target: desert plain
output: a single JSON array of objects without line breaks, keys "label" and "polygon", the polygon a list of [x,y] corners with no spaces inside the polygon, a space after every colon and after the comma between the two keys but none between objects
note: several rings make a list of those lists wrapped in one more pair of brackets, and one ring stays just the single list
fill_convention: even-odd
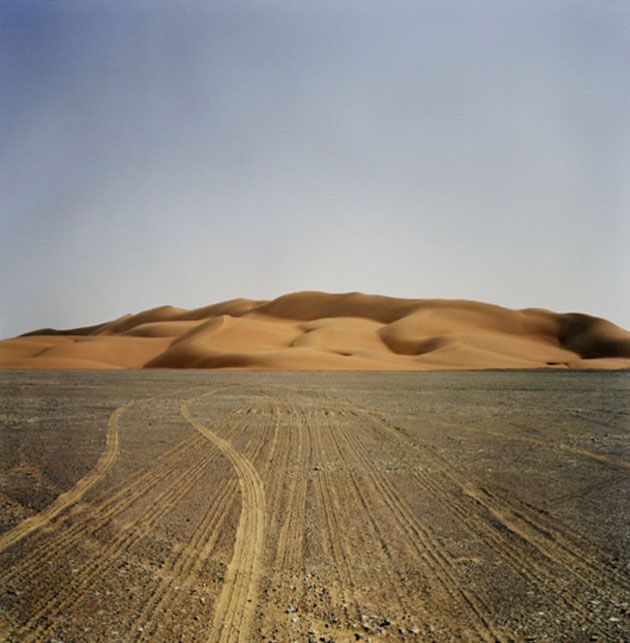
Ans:
[{"label": "desert plain", "polygon": [[511,370],[415,373],[345,372],[253,372],[202,370],[10,370],[0,371],[1,460],[0,633],[5,641],[349,641],[361,640],[474,641],[623,641],[628,629],[628,431],[630,427],[630,373],[625,370]]},{"label": "desert plain", "polygon": [[67,330],[42,329],[0,342],[0,504],[0,638],[7,641],[424,641],[622,641],[628,636],[628,431],[630,427],[630,333],[608,321],[584,314],[532,309],[515,310],[472,301],[403,299],[353,293],[298,292],[269,301],[237,299],[191,310],[162,306],[92,326]]}]

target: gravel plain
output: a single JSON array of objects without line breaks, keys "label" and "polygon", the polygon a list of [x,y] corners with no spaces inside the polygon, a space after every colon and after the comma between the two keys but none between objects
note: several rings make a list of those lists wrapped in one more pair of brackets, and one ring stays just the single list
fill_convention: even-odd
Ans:
[{"label": "gravel plain", "polygon": [[630,371],[501,371],[410,373],[319,373],[147,370],[111,371],[54,371],[0,370],[0,639],[10,641],[347,641],[407,640],[430,641],[623,641],[628,637],[628,612]]}]

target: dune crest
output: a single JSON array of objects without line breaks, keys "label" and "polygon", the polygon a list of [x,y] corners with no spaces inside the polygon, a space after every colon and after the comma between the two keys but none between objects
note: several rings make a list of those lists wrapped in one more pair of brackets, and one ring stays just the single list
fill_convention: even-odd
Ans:
[{"label": "dune crest", "polygon": [[270,301],[236,299],[190,310],[165,305],[97,325],[67,330],[42,329],[0,342],[0,368],[226,368],[280,370],[419,370],[556,367],[571,368],[630,368],[630,333],[604,319],[576,313],[561,314],[541,309],[513,310],[494,305],[462,300],[406,299],[356,293],[334,294],[307,291],[287,294]]}]

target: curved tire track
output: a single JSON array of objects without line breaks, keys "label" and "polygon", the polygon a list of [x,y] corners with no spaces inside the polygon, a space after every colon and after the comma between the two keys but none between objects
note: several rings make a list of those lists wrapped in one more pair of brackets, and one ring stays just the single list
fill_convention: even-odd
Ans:
[{"label": "curved tire track", "polygon": [[[135,619],[130,629],[130,633],[138,632],[135,640],[152,640],[156,633],[158,622],[154,615],[169,613],[174,615],[173,621],[176,625],[169,635],[176,639],[184,634],[180,632],[181,614],[186,608],[181,602],[182,597],[178,590],[183,587],[190,588],[198,586],[203,569],[221,539],[230,508],[239,495],[239,480],[236,476],[220,481],[213,493],[209,508],[187,545],[180,551],[174,553],[168,561],[164,574],[140,613]],[[245,429],[235,436],[239,439],[242,452],[248,454],[250,461],[255,461],[260,455],[261,450],[268,441],[268,431],[272,431],[271,441],[273,446],[277,440],[277,414],[275,404],[269,411],[263,410],[265,420],[261,431],[251,429],[260,426],[260,421],[251,418],[259,413],[238,409],[232,417],[240,418],[241,423],[245,422]],[[231,438],[233,431],[228,431],[222,426],[224,438]],[[196,436],[207,445],[207,440],[196,431]]]},{"label": "curved tire track", "polygon": [[[117,491],[94,504],[78,504],[64,517],[51,523],[47,529],[52,529],[52,534],[40,534],[37,541],[33,544],[25,557],[16,565],[7,569],[5,574],[0,574],[0,584],[7,583],[16,578],[23,581],[39,573],[43,564],[54,557],[66,555],[70,547],[93,537],[104,527],[116,522],[139,501],[171,476],[184,458],[194,454],[199,447],[197,436],[193,436],[158,458],[155,466],[139,474]],[[68,517],[72,522],[67,522]]]},{"label": "curved tire track", "polygon": [[238,475],[241,492],[242,507],[235,539],[233,556],[228,567],[223,588],[215,607],[213,630],[209,640],[218,642],[247,641],[256,605],[263,558],[266,522],[265,495],[263,484],[256,470],[250,461],[240,453],[226,440],[220,437],[192,416],[189,408],[190,400],[181,406],[181,414],[197,430],[229,458]]},{"label": "curved tire track", "polygon": [[18,542],[33,532],[45,526],[70,506],[78,502],[107,472],[117,459],[119,452],[118,419],[131,403],[127,403],[113,411],[109,418],[105,449],[95,466],[69,490],[59,495],[54,502],[37,514],[22,521],[12,529],[0,536],[0,552]]},{"label": "curved tire track", "polygon": [[16,633],[16,640],[31,642],[44,639],[56,627],[65,621],[67,610],[86,599],[85,586],[91,579],[107,572],[118,557],[146,535],[164,515],[173,509],[196,483],[216,455],[211,452],[201,458],[183,474],[167,486],[167,490],[147,504],[146,510],[127,524],[98,554],[94,559],[87,560],[77,571],[72,584],[60,589],[53,587],[41,603],[40,607]]}]

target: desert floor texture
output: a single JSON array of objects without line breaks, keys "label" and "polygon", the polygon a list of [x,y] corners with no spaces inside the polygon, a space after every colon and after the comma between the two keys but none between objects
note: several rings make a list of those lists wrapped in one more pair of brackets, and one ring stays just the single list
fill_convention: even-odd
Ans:
[{"label": "desert floor texture", "polygon": [[628,431],[630,427],[630,373],[626,371],[511,371],[412,373],[324,373],[185,371],[45,371],[0,370],[1,481],[0,568],[0,639],[11,641],[352,641],[356,640],[481,641],[622,641],[628,632]]}]

